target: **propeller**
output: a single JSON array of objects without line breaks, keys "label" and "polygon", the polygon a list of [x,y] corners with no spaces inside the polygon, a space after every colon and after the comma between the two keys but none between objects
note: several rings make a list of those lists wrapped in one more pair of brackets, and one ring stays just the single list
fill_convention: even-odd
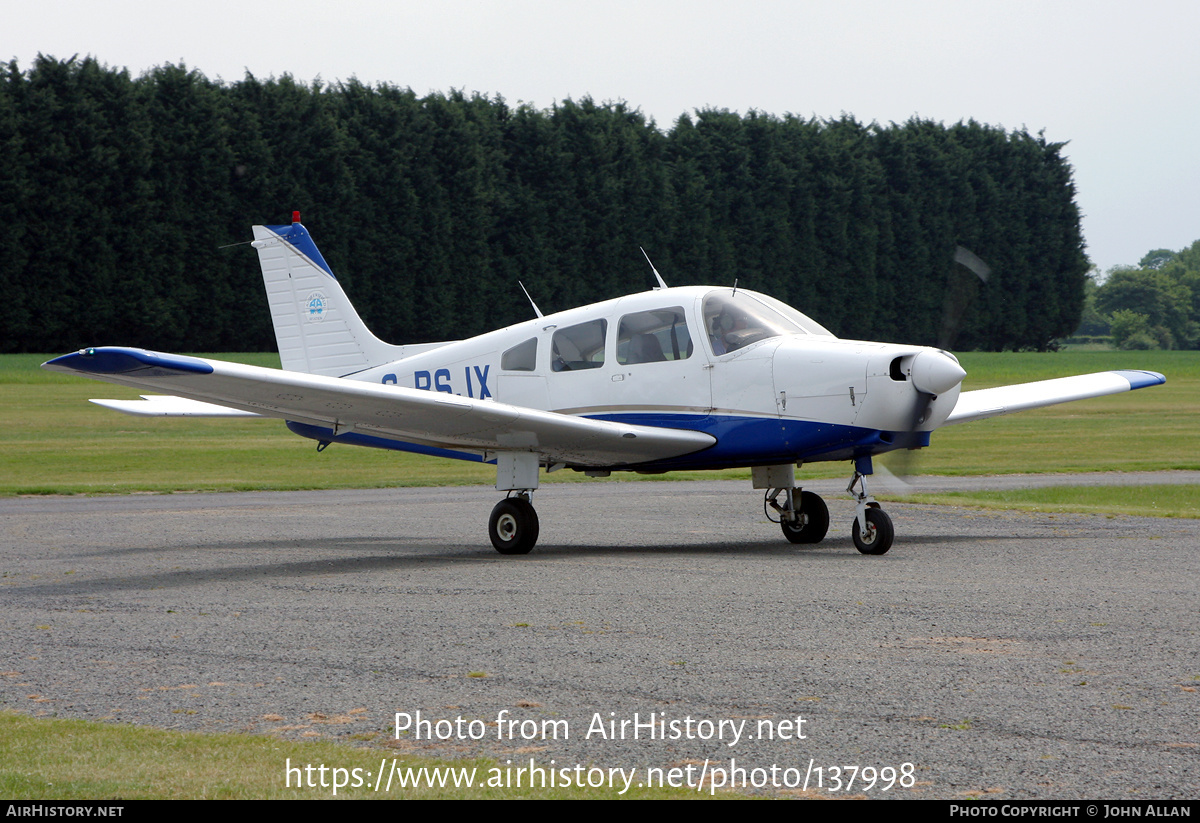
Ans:
[{"label": "propeller", "polygon": [[948,279],[941,329],[938,340],[938,348],[951,351],[961,328],[967,309],[977,296],[981,283],[986,285],[991,273],[991,267],[971,251],[960,245],[955,248],[954,261],[972,273],[974,277],[964,276],[957,270],[952,270]]},{"label": "propeller", "polygon": [[955,267],[948,278],[938,347],[942,352],[927,350],[918,353],[908,365],[908,377],[917,392],[908,418],[910,422],[906,435],[899,441],[906,446],[890,460],[892,471],[882,465],[879,469],[887,478],[907,490],[911,489],[910,479],[916,474],[915,452],[923,440],[922,425],[926,422],[932,402],[941,394],[951,390],[967,375],[953,356],[948,354],[958,336],[968,308],[977,296],[982,284],[986,284],[991,274],[991,267],[974,253],[960,245],[955,248],[954,260],[971,274],[965,275]]}]

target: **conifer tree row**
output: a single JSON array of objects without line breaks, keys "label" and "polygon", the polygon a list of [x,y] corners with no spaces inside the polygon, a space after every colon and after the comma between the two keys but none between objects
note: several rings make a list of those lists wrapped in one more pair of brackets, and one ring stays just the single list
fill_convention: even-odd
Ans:
[{"label": "conifer tree row", "polygon": [[946,296],[964,274],[953,261],[956,246],[966,246],[990,264],[994,274],[977,291],[961,323],[956,348],[1044,348],[1074,330],[1081,313],[1087,268],[1070,170],[1058,145],[1024,131],[1009,132],[972,121],[949,125],[920,120],[888,125],[707,109],[682,116],[666,131],[626,104],[567,100],[544,110],[460,91],[422,96],[394,85],[296,83],[291,77],[217,82],[186,66],[165,65],[136,78],[95,60],[39,58],[28,70],[10,62],[0,78],[0,288],[7,299],[0,351],[62,351],[86,345],[120,344],[179,351],[269,350],[275,345],[254,255],[245,244],[251,223],[284,223],[297,208],[365,320],[382,338],[399,343],[462,338],[530,317],[516,280],[522,279],[544,311],[563,309],[649,287],[653,281],[637,247],[644,246],[671,285],[734,283],[771,294],[806,312],[841,336],[933,344],[945,328]]}]

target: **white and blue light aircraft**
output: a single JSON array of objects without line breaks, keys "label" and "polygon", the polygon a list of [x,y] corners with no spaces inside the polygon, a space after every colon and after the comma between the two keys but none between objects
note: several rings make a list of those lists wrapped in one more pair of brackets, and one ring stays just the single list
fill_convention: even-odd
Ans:
[{"label": "white and blue light aircraft", "polygon": [[829,512],[821,497],[796,485],[795,467],[818,461],[852,461],[854,474],[847,489],[857,504],[852,540],[864,554],[883,554],[893,545],[893,523],[865,489],[874,456],[894,450],[925,447],[937,427],[1162,384],[1163,375],[1144,371],[1113,371],[962,393],[965,372],[951,353],[935,348],[839,339],[802,313],[766,295],[735,287],[667,287],[656,270],[653,290],[545,316],[533,306],[537,318],[467,340],[399,346],[383,343],[367,329],[295,213],[291,225],[253,227],[283,370],[121,347],[89,348],[48,361],[45,368],[161,393],[135,401],[93,400],[124,413],[157,416],[258,416],[283,419],[292,432],[317,441],[320,450],[332,442],[393,449],[496,464],[496,490],[508,493],[492,510],[488,529],[493,546],[503,554],[527,554],[538,539],[539,521],[531,502],[541,470],[571,469],[600,477],[616,471],[659,473],[679,469],[747,467],[789,542],[812,545],[826,537]]}]

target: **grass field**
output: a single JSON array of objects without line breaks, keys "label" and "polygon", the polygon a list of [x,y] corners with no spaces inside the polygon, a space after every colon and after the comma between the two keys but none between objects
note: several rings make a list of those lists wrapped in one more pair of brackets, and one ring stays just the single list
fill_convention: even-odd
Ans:
[{"label": "grass field", "polygon": [[923,493],[899,496],[881,495],[882,499],[918,503],[1029,511],[1094,513],[1112,516],[1119,514],[1143,516],[1200,518],[1200,486],[1184,484],[1175,485],[1158,484],[1142,486],[1058,486],[1043,488],[990,491]]},{"label": "grass field", "polygon": [[[334,799],[332,768],[343,769],[336,799],[596,799],[617,797],[620,790],[560,787],[526,788],[489,787],[485,783],[505,780],[505,766],[487,759],[443,761],[400,754],[383,746],[362,748],[329,742],[297,742],[256,735],[187,733],[77,720],[35,719],[9,712],[0,712],[0,797],[46,800],[110,799]],[[383,764],[385,773],[393,767],[392,758],[398,770],[455,770],[461,779],[473,773],[474,787],[456,787],[450,777],[446,786],[407,788],[376,791],[371,782]],[[709,791],[638,786],[633,782],[623,799],[696,799],[709,797]],[[325,775],[299,770],[304,764],[329,765]],[[296,768],[289,788],[284,775],[288,766]],[[721,790],[716,797],[737,797]]]},{"label": "grass field", "polygon": [[[2,495],[351,488],[494,483],[494,469],[486,466],[379,450],[334,446],[317,455],[314,442],[295,437],[275,420],[133,418],[88,404],[90,397],[137,398],[134,390],[41,370],[45,355],[0,355],[0,491]],[[1200,469],[1200,352],[1075,352],[1051,353],[967,353],[960,357],[968,373],[965,390],[1110,369],[1144,368],[1163,372],[1169,380],[1165,386],[943,429],[933,435],[932,446],[918,454],[921,472],[953,475],[1134,470]],[[806,465],[800,477],[838,477],[849,474],[845,463]],[[265,366],[278,366],[276,354],[224,355],[214,356]],[[568,470],[543,475],[543,482],[601,482]],[[674,473],[663,478],[748,477],[748,470],[710,473]],[[615,475],[616,480],[636,479],[637,475]]]},{"label": "grass field", "polygon": [[987,474],[1185,469],[1200,469],[1200,352],[1087,352],[1047,353],[969,353],[959,356],[968,375],[963,388],[967,390],[1114,369],[1150,369],[1167,375],[1167,385],[1109,397],[1077,402],[944,429],[934,434],[931,447],[920,454],[922,471],[935,474]]}]

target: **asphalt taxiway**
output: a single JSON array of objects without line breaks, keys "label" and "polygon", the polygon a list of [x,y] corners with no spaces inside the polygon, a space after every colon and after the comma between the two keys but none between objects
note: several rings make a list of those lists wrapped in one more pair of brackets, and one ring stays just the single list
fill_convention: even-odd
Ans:
[{"label": "asphalt taxiway", "polygon": [[[885,557],[860,556],[849,538],[853,504],[830,482],[831,535],[816,548],[792,547],[763,516],[761,496],[742,481],[549,484],[535,494],[542,539],[528,557],[501,557],[488,544],[485,521],[499,494],[488,488],[0,499],[0,630],[4,650],[0,705],[26,714],[115,720],[168,728],[253,732],[389,743],[392,751],[620,767],[709,763],[767,769],[912,765],[913,786],[891,792],[916,797],[1159,799],[1200,797],[1200,641],[1195,620],[1200,564],[1200,521],[1101,515],[1033,514],[891,504],[897,541]],[[391,735],[396,712],[413,719],[419,710],[434,739]]]}]

